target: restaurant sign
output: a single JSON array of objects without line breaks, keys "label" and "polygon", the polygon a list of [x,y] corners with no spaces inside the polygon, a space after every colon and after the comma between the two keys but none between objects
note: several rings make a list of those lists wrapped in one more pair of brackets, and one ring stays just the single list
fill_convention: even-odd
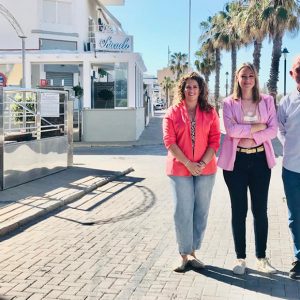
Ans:
[{"label": "restaurant sign", "polygon": [[118,34],[114,34],[97,32],[96,34],[95,32],[95,50],[98,51],[106,51],[111,52],[109,51],[118,52],[133,52],[133,36]]}]

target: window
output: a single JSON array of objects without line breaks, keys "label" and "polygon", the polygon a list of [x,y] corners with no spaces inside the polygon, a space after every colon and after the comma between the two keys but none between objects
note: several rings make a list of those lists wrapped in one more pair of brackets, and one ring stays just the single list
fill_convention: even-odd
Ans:
[{"label": "window", "polygon": [[40,50],[58,50],[56,49],[63,50],[76,51],[77,49],[77,42],[75,41],[68,41],[58,40],[44,39],[40,39]]},{"label": "window", "polygon": [[70,0],[43,0],[42,3],[42,14],[43,20],[42,20],[44,23],[60,25],[71,25],[72,23],[72,1]]},{"label": "window", "polygon": [[118,107],[127,107],[128,101],[127,102],[128,97],[127,90],[127,85],[128,79],[127,81],[128,68],[127,63],[120,63],[115,65],[115,106]]},{"label": "window", "polygon": [[104,108],[108,109],[117,108],[126,108],[128,105],[128,92],[127,88],[128,84],[128,63],[111,63],[109,64],[104,64],[98,65],[93,66],[93,70],[92,74],[93,78],[92,101],[92,108]]},{"label": "window", "polygon": [[56,2],[51,0],[44,0],[43,3],[43,19],[45,23],[49,23],[54,24],[56,23]]},{"label": "window", "polygon": [[136,64],[135,69],[135,103],[136,107],[143,107],[143,76],[140,70]]}]

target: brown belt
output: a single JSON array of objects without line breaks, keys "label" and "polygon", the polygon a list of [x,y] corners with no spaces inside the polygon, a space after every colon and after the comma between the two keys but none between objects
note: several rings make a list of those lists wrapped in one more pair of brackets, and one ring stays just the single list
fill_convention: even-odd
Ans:
[{"label": "brown belt", "polygon": [[251,154],[255,153],[262,152],[265,150],[263,145],[260,146],[252,148],[245,148],[237,147],[237,152],[245,153],[247,154]]}]

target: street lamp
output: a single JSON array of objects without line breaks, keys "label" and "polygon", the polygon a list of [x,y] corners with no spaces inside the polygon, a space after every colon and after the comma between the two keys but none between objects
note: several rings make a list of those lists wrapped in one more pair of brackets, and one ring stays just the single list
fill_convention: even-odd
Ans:
[{"label": "street lamp", "polygon": [[286,60],[287,54],[290,52],[286,49],[288,48],[284,48],[282,51],[282,53],[284,56],[284,97],[286,94]]},{"label": "street lamp", "polygon": [[20,37],[22,41],[22,87],[25,88],[26,84],[26,73],[25,66],[26,68],[25,59],[25,50],[26,52],[25,42],[26,36],[22,35],[19,35],[19,39]]},{"label": "street lamp", "polygon": [[226,82],[225,86],[226,90],[226,98],[228,95],[228,77],[229,73],[227,72],[225,73],[226,77]]}]

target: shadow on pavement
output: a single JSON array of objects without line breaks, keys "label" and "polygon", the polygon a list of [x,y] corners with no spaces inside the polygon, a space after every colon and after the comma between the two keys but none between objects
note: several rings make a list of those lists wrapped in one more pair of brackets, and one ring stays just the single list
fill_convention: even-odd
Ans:
[{"label": "shadow on pavement", "polygon": [[104,179],[110,176],[116,175],[120,172],[116,171],[106,170],[87,168],[83,167],[74,166],[69,168],[53,174],[28,182],[24,184],[1,191],[0,192],[0,206],[6,204],[13,202],[18,202],[27,198],[31,197],[35,197],[52,198],[48,195],[54,196],[55,194],[67,189],[74,188],[80,190],[84,188],[92,178]]},{"label": "shadow on pavement", "polygon": [[[90,211],[103,204],[120,193],[133,186],[138,189],[138,190],[142,195],[142,199],[137,203],[133,203],[131,208],[129,211],[122,213],[116,212],[117,215],[109,218],[90,219],[86,221],[82,220],[77,220],[60,216],[54,216],[57,218],[83,225],[91,226],[92,225],[98,225],[111,223],[115,223],[120,221],[129,219],[140,216],[146,212],[153,207],[156,201],[156,197],[154,193],[148,188],[144,186],[136,185],[134,184],[140,181],[140,178],[135,182],[133,181],[126,186],[121,188],[117,191],[106,197],[90,207],[83,211],[91,212]],[[72,208],[77,210],[79,208]],[[70,208],[69,206],[65,208]]]},{"label": "shadow on pavement", "polygon": [[[136,185],[138,183],[144,180],[144,178],[123,176],[112,181],[112,186],[108,189],[105,185],[101,187],[105,190],[99,192],[94,198],[87,197],[87,201],[83,197],[69,204],[57,208],[42,216],[38,217],[8,234],[0,238],[0,241],[8,239],[16,235],[30,227],[50,217],[53,217],[87,226],[113,223],[139,216],[143,214],[153,207],[156,201],[156,197],[152,190],[144,186]],[[114,198],[114,197],[132,187],[137,189],[131,198],[131,201],[128,210],[124,212],[122,205],[119,206],[119,210],[115,210],[115,215],[109,218],[98,218],[83,220],[85,219],[75,219],[59,216],[57,214],[68,209],[78,210],[84,212],[91,212],[105,203]],[[121,197],[122,200],[126,200],[128,205],[127,198]],[[103,176],[110,173],[102,172]],[[104,197],[101,195],[105,195],[109,194]],[[78,179],[77,175],[77,177],[72,179]],[[86,173],[84,172],[80,174]]]},{"label": "shadow on pavement", "polygon": [[263,294],[270,295],[275,297],[284,298],[288,297],[289,292],[294,295],[291,297],[296,300],[298,297],[298,289],[300,285],[300,282],[290,279],[287,272],[283,272],[279,271],[275,274],[266,274],[247,267],[247,273],[244,275],[237,275],[233,274],[232,270],[227,269],[209,265],[207,265],[205,269],[197,270],[190,268],[188,269],[194,271],[205,276],[219,281],[227,284]]}]

